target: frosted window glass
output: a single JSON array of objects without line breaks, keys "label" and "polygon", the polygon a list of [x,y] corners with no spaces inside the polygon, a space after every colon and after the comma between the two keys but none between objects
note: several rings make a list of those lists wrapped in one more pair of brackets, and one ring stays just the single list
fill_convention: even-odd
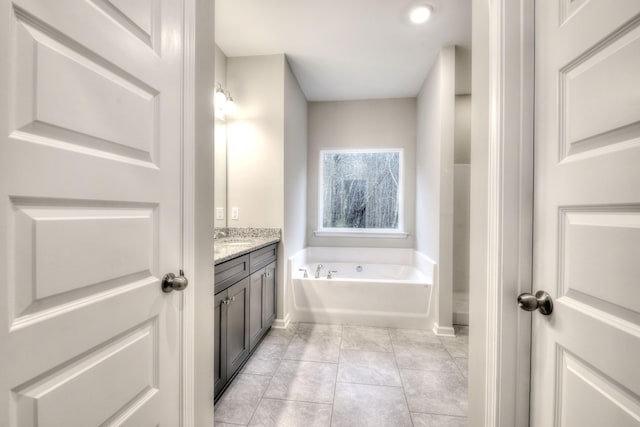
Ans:
[{"label": "frosted window glass", "polygon": [[400,161],[400,151],[350,152],[332,152],[322,152],[322,195],[323,199],[322,216],[322,228],[389,229],[398,229],[399,219]]}]

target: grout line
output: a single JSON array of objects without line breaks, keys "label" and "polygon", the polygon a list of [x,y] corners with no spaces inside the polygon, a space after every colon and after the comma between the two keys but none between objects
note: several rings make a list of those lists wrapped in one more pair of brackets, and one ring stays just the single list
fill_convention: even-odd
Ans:
[{"label": "grout line", "polygon": [[[262,393],[257,405],[256,406],[253,410],[251,416],[247,425],[250,424],[254,417],[260,404],[264,398],[264,396],[266,392],[269,388],[273,379],[278,371],[279,368],[282,363],[283,358],[281,357],[277,367],[273,374],[270,377],[270,379],[267,385]],[[290,340],[285,349],[283,353],[283,357],[286,352],[291,341],[292,340]],[[250,360],[255,354],[251,356],[247,362],[248,364]],[[262,342],[259,344],[262,345]]]},{"label": "grout line", "polygon": [[378,387],[395,388],[403,388],[403,386],[401,385],[397,385],[379,384],[375,384],[359,382],[347,381],[338,381],[338,383],[343,384],[361,385],[366,386]]},{"label": "grout line", "polygon": [[269,400],[285,402],[299,403],[303,403],[317,405],[328,406],[332,406],[332,404],[331,403],[323,402],[319,402],[303,400],[295,399],[287,399],[275,397],[265,397],[261,399],[264,400]]},{"label": "grout line", "polygon": [[404,380],[402,376],[401,370],[399,366],[398,366],[396,353],[395,351],[395,347],[393,343],[393,339],[392,341],[391,339],[394,358],[394,363],[399,375],[401,385],[405,403],[409,414],[409,419],[412,427],[414,426],[412,414],[411,409],[409,408],[407,395],[406,394],[406,390]]},{"label": "grout line", "polygon": [[440,370],[428,369],[408,368],[398,368],[401,370],[405,370],[422,372],[426,372],[447,373],[458,373],[458,369],[456,365],[455,369],[447,370]]},{"label": "grout line", "polygon": [[[331,426],[333,422],[333,418],[336,398],[336,393],[338,381],[338,376],[340,368],[340,362],[342,354],[342,332],[340,338],[338,349],[338,361],[336,369],[336,375],[334,384],[333,399],[331,409],[331,414],[329,426]],[[341,332],[344,331],[344,326],[340,324],[341,328]]]},{"label": "grout line", "polygon": [[457,418],[464,419],[468,419],[468,416],[462,415],[455,415],[447,413],[431,412],[418,411],[416,410],[417,411],[412,411],[412,413],[421,414],[431,415],[442,416]]},{"label": "grout line", "polygon": [[[433,343],[420,342],[415,344],[399,342],[395,342],[391,335],[391,331],[399,328],[376,328],[386,330],[391,346],[391,351],[383,351],[363,349],[342,349],[344,330],[350,325],[340,325],[340,335],[334,334],[318,334],[311,331],[306,334],[294,330],[292,334],[287,340],[287,344],[269,344],[262,341],[260,347],[269,345],[285,347],[282,356],[278,358],[278,364],[273,374],[265,374],[241,372],[242,375],[252,375],[270,378],[268,383],[250,417],[249,424],[253,421],[260,403],[264,400],[312,404],[326,406],[331,406],[330,424],[333,422],[334,411],[336,402],[339,370],[341,366],[345,366],[343,352],[361,352],[393,355],[393,366],[397,371],[401,386],[382,384],[375,384],[347,381],[340,381],[340,383],[368,386],[394,388],[401,388],[411,424],[414,426],[412,413],[453,417],[467,420],[468,416],[433,412],[411,411],[408,404],[406,385],[401,372],[402,370],[432,372],[459,375],[464,379],[468,390],[468,378],[464,377],[461,367],[456,363],[456,359],[464,359],[468,361],[468,357],[454,357],[445,346],[441,338],[437,337],[437,342]],[[336,372],[332,402],[316,402],[304,400],[288,399],[273,397],[265,397],[266,392],[271,385],[276,375],[285,361],[300,363],[320,363],[336,366]],[[396,346],[411,345],[429,349],[431,344],[438,344],[444,347],[449,360],[455,365],[454,370],[443,370],[404,368],[399,368]],[[284,358],[296,335],[303,339],[315,336],[329,338],[337,338],[338,344],[338,358],[336,362],[294,359]],[[260,360],[269,360],[269,358],[261,358],[255,353],[247,362],[247,365],[252,358]],[[360,366],[368,366],[365,364],[354,364]]]}]

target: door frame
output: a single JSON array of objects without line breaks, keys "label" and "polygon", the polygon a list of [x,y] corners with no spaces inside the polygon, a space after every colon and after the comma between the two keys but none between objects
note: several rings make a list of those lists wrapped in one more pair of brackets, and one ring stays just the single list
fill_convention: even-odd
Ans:
[{"label": "door frame", "polygon": [[469,425],[474,426],[529,426],[531,315],[518,309],[515,297],[522,292],[531,292],[533,244],[534,39],[534,0],[473,0],[473,53],[471,199],[471,243],[470,264],[471,288],[470,311],[470,336]]},{"label": "door frame", "polygon": [[183,240],[182,265],[191,283],[182,293],[181,332],[182,353],[180,362],[181,374],[181,402],[180,427],[213,426],[214,396],[214,347],[214,270],[213,265],[214,195],[214,117],[213,96],[215,88],[214,65],[214,0],[183,0],[183,75],[181,84],[183,93],[182,118],[182,158],[180,162],[182,168],[183,206]]},{"label": "door frame", "polygon": [[[515,301],[518,292],[531,292],[533,203],[534,0],[473,0],[472,184],[472,204],[471,275],[477,277],[471,285],[470,393],[469,422],[471,426],[527,426],[529,418],[530,341],[531,335],[530,315],[519,312]],[[202,162],[212,157],[213,128],[206,116],[212,108],[213,58],[207,60],[206,48],[214,43],[213,2],[205,0],[184,0],[183,153],[184,222],[183,263],[186,272],[193,272],[192,286],[183,295],[182,341],[182,408],[181,421],[183,426],[205,425],[201,421],[213,422],[213,395],[205,392],[213,382],[212,363],[206,364],[207,356],[213,357],[213,334],[201,333],[213,330],[213,324],[201,324],[208,316],[205,298],[196,298],[196,290],[206,295],[207,286],[198,287],[196,283],[207,283],[207,276],[214,274],[205,261],[210,254],[206,246],[212,238],[196,238],[210,234],[209,218],[214,218],[213,203],[205,203],[212,197],[213,169]],[[488,111],[488,121],[482,122],[483,111]]]}]

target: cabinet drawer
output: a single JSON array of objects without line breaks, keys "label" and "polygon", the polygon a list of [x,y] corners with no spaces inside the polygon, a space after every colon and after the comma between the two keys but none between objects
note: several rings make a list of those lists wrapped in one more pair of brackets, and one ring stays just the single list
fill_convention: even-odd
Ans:
[{"label": "cabinet drawer", "polygon": [[248,254],[222,263],[215,266],[215,293],[222,291],[245,277],[249,275],[250,255]]},{"label": "cabinet drawer", "polygon": [[274,261],[277,257],[277,243],[272,245],[262,248],[250,253],[250,272],[252,273],[259,269],[264,267]]}]

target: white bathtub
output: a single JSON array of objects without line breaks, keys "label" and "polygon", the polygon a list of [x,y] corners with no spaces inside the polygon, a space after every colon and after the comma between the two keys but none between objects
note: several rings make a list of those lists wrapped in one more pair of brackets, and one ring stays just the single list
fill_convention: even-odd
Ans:
[{"label": "white bathtub", "polygon": [[[337,248],[309,247],[289,259],[290,287],[292,296],[291,320],[301,322],[353,324],[373,326],[430,329],[433,325],[431,305],[432,297],[434,263],[421,254],[409,249]],[[320,279],[313,278],[318,264],[323,264]],[[306,269],[310,278],[305,279],[300,269]],[[332,279],[327,279],[327,272],[334,271]]]}]

